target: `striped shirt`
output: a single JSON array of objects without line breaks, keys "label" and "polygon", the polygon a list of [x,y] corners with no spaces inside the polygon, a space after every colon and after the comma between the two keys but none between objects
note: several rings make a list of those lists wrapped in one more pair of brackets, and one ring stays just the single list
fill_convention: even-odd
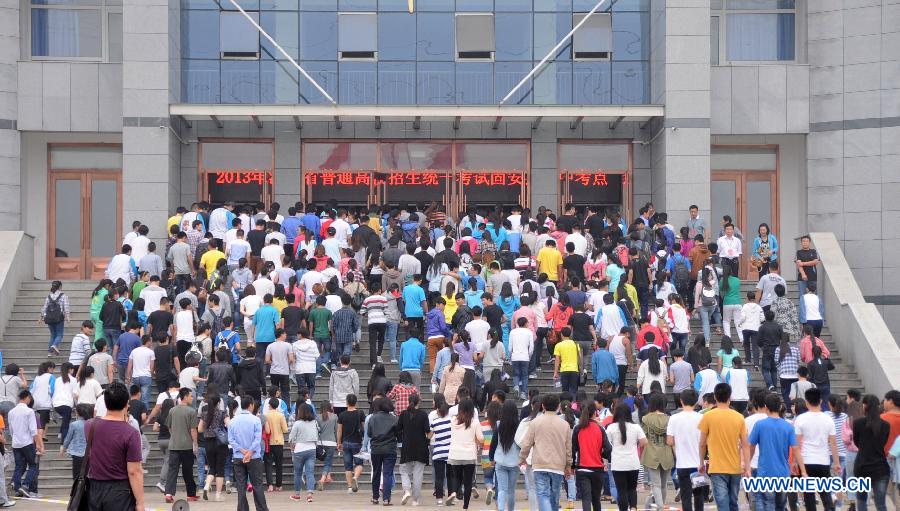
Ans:
[{"label": "striped shirt", "polygon": [[847,453],[847,448],[844,442],[840,440],[844,423],[848,420],[848,415],[843,412],[836,416],[832,411],[826,411],[825,414],[833,420],[835,428],[836,443],[837,445],[839,457],[845,457]]},{"label": "striped shirt", "polygon": [[452,417],[449,413],[444,417],[439,417],[436,410],[429,413],[429,422],[433,434],[431,442],[432,448],[432,459],[436,461],[446,461],[449,455],[451,432],[451,421]]},{"label": "striped shirt", "polygon": [[356,331],[360,326],[359,316],[350,308],[345,306],[334,312],[332,319],[332,326],[334,333],[334,342],[353,342]]},{"label": "striped shirt", "polygon": [[482,468],[489,468],[491,463],[490,454],[490,447],[494,433],[489,420],[485,420],[480,423],[483,435],[482,454]]},{"label": "striped shirt", "polygon": [[368,297],[363,301],[360,314],[368,316],[368,324],[381,324],[386,323],[386,316],[385,312],[387,307],[387,298],[381,294],[376,294]]},{"label": "striped shirt", "polygon": [[71,349],[69,357],[69,362],[76,366],[81,364],[86,356],[92,349],[92,341],[85,333],[79,333],[74,336],[71,345]]},{"label": "striped shirt", "polygon": [[775,348],[774,359],[778,367],[779,378],[792,379],[797,378],[797,372],[800,362],[800,354],[799,347],[795,344],[791,343],[789,346],[790,353],[786,354],[783,360],[779,357],[781,356],[780,347]]}]

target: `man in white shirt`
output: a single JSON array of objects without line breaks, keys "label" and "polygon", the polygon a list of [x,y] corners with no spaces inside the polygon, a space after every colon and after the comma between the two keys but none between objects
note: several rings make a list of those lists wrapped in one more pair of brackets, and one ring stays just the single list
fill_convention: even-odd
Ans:
[{"label": "man in white shirt", "polygon": [[190,349],[195,339],[194,330],[194,314],[193,307],[189,298],[182,298],[178,303],[182,310],[176,313],[174,319],[176,331],[176,349],[181,367],[186,367],[185,356]]},{"label": "man in white shirt", "polygon": [[341,249],[349,247],[348,242],[351,231],[351,226],[346,220],[348,214],[346,209],[339,209],[337,212],[337,218],[329,226],[335,229],[335,238],[338,242]]},{"label": "man in white shirt", "polygon": [[307,261],[307,271],[300,279],[299,284],[303,286],[307,302],[311,304],[314,300],[313,287],[317,284],[324,284],[325,278],[321,273],[315,270],[316,266],[316,262],[314,258]]},{"label": "man in white shirt", "polygon": [[[794,424],[795,431],[808,477],[823,478],[831,477],[831,470],[839,474],[841,469],[836,439],[834,422],[829,416],[822,412],[822,391],[817,388],[811,388],[805,391],[804,397],[807,405],[808,411],[796,417]],[[819,494],[825,509],[830,511],[834,509],[831,493],[826,491]],[[804,493],[805,508],[810,509],[816,509],[816,497],[814,493]]]},{"label": "man in white shirt", "polygon": [[272,239],[269,244],[262,248],[261,253],[261,257],[266,263],[271,262],[275,268],[280,268],[282,265],[282,259],[284,252],[280,243],[276,240]]},{"label": "man in white shirt", "polygon": [[276,328],[275,333],[276,341],[271,343],[266,347],[265,358],[265,362],[269,367],[270,378],[272,386],[280,388],[283,396],[290,396],[290,371],[296,359],[294,354],[293,347],[290,343],[286,342],[286,334],[284,328]]},{"label": "man in white shirt", "polygon": [[605,295],[609,294],[608,289],[608,282],[606,279],[601,281],[589,281],[589,288],[587,292],[587,301],[590,305],[590,309],[596,313],[598,311],[605,305],[604,298]]},{"label": "man in white shirt", "polygon": [[19,403],[9,411],[7,416],[12,439],[12,446],[16,465],[12,479],[13,487],[19,496],[27,498],[33,497],[32,488],[36,487],[36,481],[38,466],[37,457],[44,454],[43,440],[38,433],[37,421],[34,410],[29,406],[33,401],[31,393],[27,390],[21,390],[19,394]]},{"label": "man in white shirt", "polygon": [[274,296],[275,289],[275,285],[268,277],[266,273],[261,273],[259,278],[253,282],[253,287],[256,292],[256,296],[263,297],[267,294],[271,294]]},{"label": "man in white shirt", "polygon": [[582,227],[578,222],[572,226],[573,232],[566,236],[564,246],[571,241],[575,246],[575,253],[584,257],[587,257],[591,254],[587,254],[587,240],[582,233]]},{"label": "man in white shirt", "polygon": [[231,223],[232,226],[231,229],[227,230],[224,235],[224,251],[226,251],[231,244],[237,237],[237,232],[241,227],[241,219],[237,217],[234,217]]},{"label": "man in white shirt", "polygon": [[779,266],[776,260],[769,263],[769,273],[761,277],[756,286],[756,295],[755,300],[764,310],[768,309],[777,297],[775,291],[776,285],[783,285],[787,290],[787,285],[785,280],[779,273]]},{"label": "man in white shirt", "polygon": [[152,337],[146,334],[142,339],[142,345],[132,351],[129,356],[129,360],[126,372],[126,384],[131,385],[132,383],[140,387],[141,391],[141,400],[149,410],[150,404],[150,393],[155,361],[155,353],[152,347]]},{"label": "man in white shirt", "polygon": [[123,246],[125,244],[131,245],[131,243],[138,235],[138,230],[142,223],[141,221],[137,220],[132,223],[132,230],[125,234],[122,242]]},{"label": "man in white shirt", "polygon": [[698,394],[694,389],[688,388],[681,392],[679,398],[682,404],[682,409],[670,417],[666,432],[666,443],[673,448],[676,456],[675,465],[680,490],[682,510],[691,511],[703,507],[709,488],[708,486],[694,488],[691,482],[691,474],[697,471],[703,462],[699,458],[699,448],[700,432],[698,426],[703,416],[694,410],[698,400]]},{"label": "man in white shirt", "polygon": [[222,207],[214,209],[210,214],[209,224],[209,230],[215,239],[222,241],[224,239],[226,231],[230,228],[232,220],[236,217],[232,212],[234,208],[234,203],[228,200]]},{"label": "man in white shirt", "polygon": [[132,248],[130,245],[123,245],[121,249],[121,253],[112,257],[105,271],[106,277],[115,283],[118,279],[122,279],[128,287],[137,275],[137,267],[135,261],[131,256]]},{"label": "man in white shirt", "polygon": [[478,351],[483,351],[484,345],[488,340],[488,335],[490,328],[490,324],[482,318],[482,308],[478,306],[472,308],[473,317],[474,319],[465,325],[465,329],[470,335],[471,340]]},{"label": "man in white shirt", "polygon": [[[748,416],[744,419],[747,430],[748,437],[752,432],[755,425],[760,421],[768,417],[767,410],[765,403],[765,398],[767,394],[766,390],[762,389],[754,389],[750,395],[750,406],[752,414]],[[751,469],[756,477],[755,471],[758,469],[759,457],[759,450],[756,449],[751,459]]]},{"label": "man in white shirt", "polygon": [[406,252],[400,256],[398,264],[398,270],[400,271],[404,281],[404,286],[412,283],[414,275],[421,273],[421,261],[413,255],[417,247],[415,244],[406,244]]},{"label": "man in white shirt", "polygon": [[739,265],[739,260],[742,253],[742,241],[734,235],[735,228],[733,224],[729,223],[724,226],[724,235],[718,238],[717,243],[717,252],[722,263],[731,265],[733,275],[738,275]]},{"label": "man in white shirt", "polygon": [[132,251],[131,255],[133,260],[137,262],[141,260],[148,252],[148,246],[151,240],[148,238],[149,228],[145,225],[141,225],[138,229],[138,235],[134,237],[129,245],[132,247]]},{"label": "man in white shirt", "polygon": [[143,299],[145,304],[144,311],[147,316],[160,309],[160,299],[167,296],[167,292],[159,286],[160,281],[160,277],[155,275],[150,277],[149,285],[141,290],[139,298]]},{"label": "man in white shirt", "polygon": [[604,304],[597,312],[595,316],[595,329],[600,337],[609,340],[620,333],[622,329],[626,324],[626,319],[622,310],[614,301],[614,296],[610,293],[606,293],[602,298]]},{"label": "man in white shirt", "polygon": [[508,339],[510,355],[510,359],[513,371],[513,387],[518,389],[520,399],[526,399],[528,395],[528,386],[529,366],[534,348],[534,333],[527,327],[528,323],[528,319],[524,317],[519,317],[517,321],[517,327],[510,331]]}]

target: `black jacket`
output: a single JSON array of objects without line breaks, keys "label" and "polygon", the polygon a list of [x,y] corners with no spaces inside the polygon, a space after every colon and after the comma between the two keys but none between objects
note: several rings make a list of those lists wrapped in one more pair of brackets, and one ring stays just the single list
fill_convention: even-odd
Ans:
[{"label": "black jacket", "polygon": [[217,362],[207,367],[207,386],[214,386],[218,389],[220,394],[225,394],[234,388],[236,381],[234,371],[231,365],[226,362]]},{"label": "black jacket", "polygon": [[780,345],[780,341],[783,334],[783,330],[780,324],[773,321],[764,321],[760,326],[758,333],[758,337],[757,344],[762,347],[765,354],[769,355],[773,355],[776,348]]},{"label": "black jacket", "polygon": [[830,359],[815,359],[806,364],[809,371],[808,380],[818,386],[830,384],[830,381],[828,371],[836,368]]},{"label": "black jacket", "polygon": [[368,426],[371,443],[370,452],[377,455],[392,454],[396,453],[398,438],[398,417],[384,412],[378,412],[369,418]]},{"label": "black jacket", "polygon": [[257,358],[245,359],[239,363],[237,373],[237,383],[241,386],[243,391],[248,392],[259,392],[264,393],[266,385],[264,370],[262,365]]}]

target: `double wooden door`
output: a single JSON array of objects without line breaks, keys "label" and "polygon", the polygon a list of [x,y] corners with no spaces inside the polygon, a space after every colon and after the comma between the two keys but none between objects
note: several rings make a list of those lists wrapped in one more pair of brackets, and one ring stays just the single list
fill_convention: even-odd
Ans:
[{"label": "double wooden door", "polygon": [[714,242],[721,228],[720,222],[725,214],[731,216],[734,224],[743,234],[743,253],[740,263],[740,278],[745,279],[752,277],[757,278],[755,270],[751,271],[749,260],[758,228],[763,223],[768,225],[772,234],[778,237],[779,232],[777,207],[778,203],[777,171],[713,171],[712,176],[711,189],[712,217],[710,222],[713,235],[709,242]]}]

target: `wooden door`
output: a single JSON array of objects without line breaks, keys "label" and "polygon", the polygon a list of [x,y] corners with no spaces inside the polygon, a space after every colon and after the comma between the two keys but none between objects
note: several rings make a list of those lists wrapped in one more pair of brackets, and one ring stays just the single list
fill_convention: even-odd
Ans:
[{"label": "wooden door", "polygon": [[734,225],[743,233],[743,253],[740,263],[740,279],[758,278],[756,271],[751,271],[749,263],[753,244],[759,225],[763,223],[768,224],[772,233],[778,238],[778,204],[777,171],[717,171],[712,173],[711,193],[712,207],[711,229],[716,235],[707,242],[714,242],[721,227],[720,222],[724,215],[732,216]]}]

